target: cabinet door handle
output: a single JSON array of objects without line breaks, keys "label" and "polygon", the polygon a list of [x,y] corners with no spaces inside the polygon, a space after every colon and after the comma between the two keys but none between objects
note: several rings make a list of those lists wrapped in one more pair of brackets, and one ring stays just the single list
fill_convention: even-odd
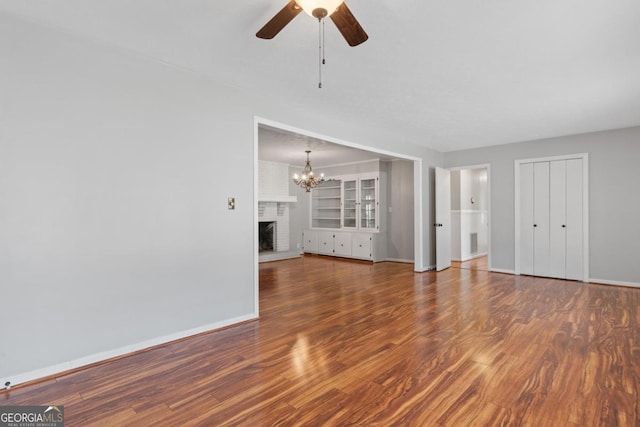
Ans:
[{"label": "cabinet door handle", "polygon": [[533,227],[537,227],[537,224],[534,224]]},{"label": "cabinet door handle", "polygon": [[566,228],[566,225],[564,224],[563,223],[562,228]]}]

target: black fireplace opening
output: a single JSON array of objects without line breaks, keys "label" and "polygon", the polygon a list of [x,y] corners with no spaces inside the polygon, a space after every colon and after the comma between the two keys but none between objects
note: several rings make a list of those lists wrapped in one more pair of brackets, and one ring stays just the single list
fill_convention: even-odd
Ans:
[{"label": "black fireplace opening", "polygon": [[266,221],[264,222],[259,222],[259,252],[271,251],[275,251],[275,235],[276,221]]}]

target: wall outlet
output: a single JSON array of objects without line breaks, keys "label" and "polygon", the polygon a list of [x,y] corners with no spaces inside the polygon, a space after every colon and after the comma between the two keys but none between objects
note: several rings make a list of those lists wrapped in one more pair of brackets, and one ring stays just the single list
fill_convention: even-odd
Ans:
[{"label": "wall outlet", "polygon": [[228,200],[228,209],[230,210],[234,210],[235,208],[235,198],[231,197],[229,197]]}]

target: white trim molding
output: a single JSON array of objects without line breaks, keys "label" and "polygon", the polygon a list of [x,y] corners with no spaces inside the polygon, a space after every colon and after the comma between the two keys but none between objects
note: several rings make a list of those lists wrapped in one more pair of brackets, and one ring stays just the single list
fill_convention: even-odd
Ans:
[{"label": "white trim molding", "polygon": [[600,279],[594,278],[590,278],[588,283],[597,284],[610,285],[619,286],[632,287],[636,288],[640,288],[640,283],[634,282],[617,281],[613,280]]},{"label": "white trim molding", "polygon": [[402,263],[408,263],[413,264],[414,262],[414,260],[406,259],[402,259],[388,258],[383,261],[391,262]]}]

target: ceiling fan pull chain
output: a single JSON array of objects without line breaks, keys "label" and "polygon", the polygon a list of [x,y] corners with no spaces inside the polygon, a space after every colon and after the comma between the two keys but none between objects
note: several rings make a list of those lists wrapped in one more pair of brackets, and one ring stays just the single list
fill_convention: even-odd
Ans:
[{"label": "ceiling fan pull chain", "polygon": [[325,44],[326,46],[325,39],[325,21],[326,20],[322,19],[322,65],[326,64],[325,63]]}]

